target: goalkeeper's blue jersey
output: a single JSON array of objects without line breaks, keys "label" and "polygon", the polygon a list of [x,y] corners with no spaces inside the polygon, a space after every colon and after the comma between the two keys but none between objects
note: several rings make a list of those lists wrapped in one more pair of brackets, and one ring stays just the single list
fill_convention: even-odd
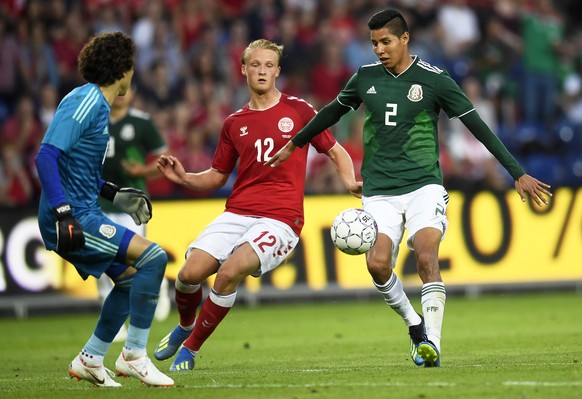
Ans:
[{"label": "goalkeeper's blue jersey", "polygon": [[[60,149],[62,153],[58,160],[58,167],[64,193],[73,210],[73,214],[78,218],[87,213],[101,212],[98,201],[103,162],[109,139],[108,125],[110,106],[96,84],[88,83],[71,91],[60,103],[44,137],[42,143],[51,145]],[[40,200],[39,208],[39,215],[51,214],[51,206],[43,193]]]}]

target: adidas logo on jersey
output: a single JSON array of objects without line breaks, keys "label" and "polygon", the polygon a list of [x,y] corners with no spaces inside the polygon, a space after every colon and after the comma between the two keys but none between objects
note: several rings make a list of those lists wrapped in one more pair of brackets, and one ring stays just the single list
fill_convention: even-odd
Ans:
[{"label": "adidas logo on jersey", "polygon": [[366,93],[369,94],[377,94],[377,93],[374,86],[373,86],[369,88]]}]

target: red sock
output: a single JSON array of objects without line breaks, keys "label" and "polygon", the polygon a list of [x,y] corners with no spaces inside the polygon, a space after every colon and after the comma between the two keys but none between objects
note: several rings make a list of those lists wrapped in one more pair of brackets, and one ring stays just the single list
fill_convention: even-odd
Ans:
[{"label": "red sock", "polygon": [[222,321],[232,307],[226,307],[220,306],[214,303],[209,296],[204,302],[194,328],[189,337],[184,341],[183,345],[191,350],[198,351],[207,338],[211,335],[221,321]]},{"label": "red sock", "polygon": [[202,301],[202,287],[193,293],[183,293],[176,290],[175,293],[175,298],[180,318],[180,325],[185,327],[193,325],[196,317],[196,311],[198,307]]}]

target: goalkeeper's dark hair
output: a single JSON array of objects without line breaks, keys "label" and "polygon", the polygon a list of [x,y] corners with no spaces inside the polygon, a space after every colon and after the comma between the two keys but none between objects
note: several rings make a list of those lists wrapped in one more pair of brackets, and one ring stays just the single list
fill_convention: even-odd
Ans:
[{"label": "goalkeeper's dark hair", "polygon": [[123,78],[124,74],[131,70],[134,66],[134,59],[136,51],[135,45],[131,37],[121,32],[109,32],[93,36],[83,47],[77,59],[79,72],[86,81],[102,86],[108,86]]},{"label": "goalkeeper's dark hair", "polygon": [[245,66],[252,50],[257,48],[262,49],[272,50],[277,54],[278,58],[278,66],[280,63],[283,53],[284,45],[279,45],[266,39],[259,39],[252,42],[246,47],[241,56],[241,63]]},{"label": "goalkeeper's dark hair", "polygon": [[376,13],[369,19],[368,24],[368,28],[371,30],[377,30],[381,29],[386,28],[393,34],[398,37],[401,37],[405,32],[409,32],[407,23],[399,11],[394,9],[386,9]]}]

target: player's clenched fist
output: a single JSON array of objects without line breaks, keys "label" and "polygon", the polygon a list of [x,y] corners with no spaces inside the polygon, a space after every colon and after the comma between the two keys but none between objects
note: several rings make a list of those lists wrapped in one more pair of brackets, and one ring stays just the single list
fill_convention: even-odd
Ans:
[{"label": "player's clenched fist", "polygon": [[82,227],[72,214],[70,204],[65,203],[53,208],[53,213],[57,220],[56,224],[57,242],[57,253],[66,253],[75,251],[82,248],[85,244],[85,239]]}]

